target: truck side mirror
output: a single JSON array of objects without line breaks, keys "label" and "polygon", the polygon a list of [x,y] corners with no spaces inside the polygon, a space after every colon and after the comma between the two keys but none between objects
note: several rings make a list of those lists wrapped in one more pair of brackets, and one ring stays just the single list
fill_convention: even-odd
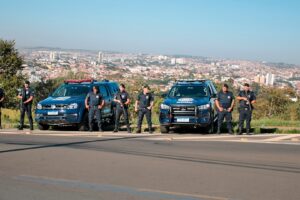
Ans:
[{"label": "truck side mirror", "polygon": [[162,99],[163,98],[166,98],[167,97],[167,93],[165,93],[161,94]]},{"label": "truck side mirror", "polygon": [[217,96],[215,93],[213,94],[211,94],[211,98],[216,98]]}]

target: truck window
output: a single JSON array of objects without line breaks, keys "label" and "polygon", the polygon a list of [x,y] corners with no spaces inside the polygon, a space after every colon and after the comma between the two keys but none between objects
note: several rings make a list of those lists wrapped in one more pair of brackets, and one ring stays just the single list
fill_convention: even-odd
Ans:
[{"label": "truck window", "polygon": [[103,97],[107,97],[108,95],[108,93],[106,87],[104,85],[100,85],[99,88],[100,88],[100,92]]},{"label": "truck window", "polygon": [[181,98],[190,97],[203,97],[208,96],[209,92],[207,87],[203,86],[196,86],[188,85],[186,86],[174,86],[171,90],[169,94],[169,97]]},{"label": "truck window", "polygon": [[65,85],[61,85],[58,89],[56,89],[52,95],[54,97],[58,97],[75,96],[86,96],[89,91],[90,91],[90,87],[89,86],[79,85],[73,85],[63,84]]}]

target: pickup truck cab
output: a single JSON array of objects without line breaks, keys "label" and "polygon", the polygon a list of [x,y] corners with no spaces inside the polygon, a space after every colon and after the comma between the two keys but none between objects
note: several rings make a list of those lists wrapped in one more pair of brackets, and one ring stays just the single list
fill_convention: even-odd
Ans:
[{"label": "pickup truck cab", "polygon": [[39,130],[47,130],[51,126],[75,126],[81,131],[87,130],[88,124],[88,112],[85,106],[85,99],[88,93],[92,91],[92,87],[95,85],[99,86],[100,92],[104,98],[105,104],[104,108],[102,110],[102,120],[106,122],[112,122],[114,119],[114,106],[113,99],[114,95],[118,92],[119,88],[117,83],[106,80],[99,82],[92,80],[67,80],[61,85],[47,98],[39,102],[35,111],[35,119],[38,124]]},{"label": "pickup truck cab", "polygon": [[179,80],[172,86],[169,92],[164,100],[160,106],[160,112],[159,117],[160,125],[160,129],[162,133],[168,133],[171,126],[172,127],[180,127],[184,126],[199,127],[205,127],[210,134],[214,131],[214,125],[217,118],[216,113],[214,111],[214,107],[217,91],[213,83],[209,80]]}]

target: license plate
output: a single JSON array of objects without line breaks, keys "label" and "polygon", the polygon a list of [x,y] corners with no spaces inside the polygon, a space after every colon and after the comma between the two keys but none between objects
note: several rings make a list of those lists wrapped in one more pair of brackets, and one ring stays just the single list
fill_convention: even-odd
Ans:
[{"label": "license plate", "polygon": [[189,122],[189,118],[177,118],[177,122]]},{"label": "license plate", "polygon": [[49,110],[48,115],[53,116],[54,115],[58,115],[58,111],[50,111]]}]

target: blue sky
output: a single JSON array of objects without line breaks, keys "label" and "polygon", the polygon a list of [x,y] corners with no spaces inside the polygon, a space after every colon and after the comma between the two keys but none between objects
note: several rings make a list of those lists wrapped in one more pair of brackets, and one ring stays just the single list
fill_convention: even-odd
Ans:
[{"label": "blue sky", "polygon": [[134,52],[168,54],[182,54],[225,58],[259,60],[300,64],[300,1],[263,0],[151,0],[39,0],[0,0],[1,9],[0,16],[0,39],[14,39],[19,47],[47,46],[54,47],[99,50],[109,50],[127,52]]}]

